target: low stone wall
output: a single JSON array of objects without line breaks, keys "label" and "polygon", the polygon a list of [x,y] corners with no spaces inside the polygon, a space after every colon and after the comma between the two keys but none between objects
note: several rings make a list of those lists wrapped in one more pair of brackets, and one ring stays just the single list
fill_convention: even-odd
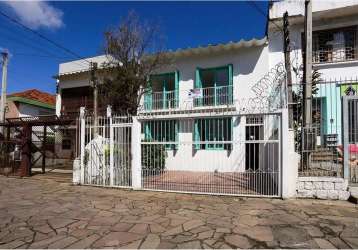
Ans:
[{"label": "low stone wall", "polygon": [[348,181],[342,178],[330,177],[298,177],[297,186],[297,197],[302,198],[316,198],[320,199],[341,200],[348,200],[350,193],[348,190]]}]

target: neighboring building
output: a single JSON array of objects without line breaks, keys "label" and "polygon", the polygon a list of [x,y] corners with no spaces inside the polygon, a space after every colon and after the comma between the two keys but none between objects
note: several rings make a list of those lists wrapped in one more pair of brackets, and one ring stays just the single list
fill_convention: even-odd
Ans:
[{"label": "neighboring building", "polygon": [[37,90],[38,89],[31,89],[22,92],[18,92],[10,94],[7,97],[6,118],[13,118],[29,116],[50,115],[55,115],[55,107],[56,99],[55,95]]},{"label": "neighboring building", "polygon": [[[313,68],[319,71],[323,80],[322,84],[318,84],[318,90],[313,99],[313,122],[317,129],[317,139],[318,144],[325,144],[324,138],[331,137],[335,138],[337,144],[341,144],[342,130],[342,116],[341,97],[347,94],[347,89],[357,93],[358,89],[357,79],[358,73],[358,53],[357,49],[358,45],[357,35],[358,27],[358,5],[357,1],[351,0],[343,0],[341,1],[331,0],[325,1],[312,1],[313,37],[313,50],[312,52]],[[302,66],[302,47],[304,27],[304,17],[305,5],[304,1],[279,1],[271,3],[269,11],[269,22],[267,31],[269,46],[269,62],[270,68],[274,67],[277,63],[284,62],[283,45],[283,33],[279,30],[277,26],[282,27],[282,20],[283,14],[287,11],[289,15],[289,25],[291,48],[291,59],[293,68],[298,69]],[[293,74],[293,80],[295,84],[301,84],[301,75]]]}]

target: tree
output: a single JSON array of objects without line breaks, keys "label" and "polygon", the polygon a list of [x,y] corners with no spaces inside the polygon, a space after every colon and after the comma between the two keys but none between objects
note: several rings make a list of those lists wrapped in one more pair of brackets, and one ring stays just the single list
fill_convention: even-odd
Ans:
[{"label": "tree", "polygon": [[129,12],[128,16],[121,21],[118,27],[105,32],[105,43],[104,50],[107,57],[108,61],[102,65],[105,73],[103,79],[103,84],[100,85],[101,101],[104,105],[111,105],[114,112],[125,114],[136,115],[142,97],[149,89],[149,81],[150,75],[154,73],[167,63],[167,58],[161,47],[162,36],[160,34],[158,26],[145,22],[141,22],[137,14],[133,12]]},{"label": "tree", "polygon": [[[304,95],[303,90],[304,92],[304,85],[300,84],[296,92],[294,90],[293,95],[293,104],[294,102],[293,111],[293,117],[294,121],[293,125],[295,132],[295,147],[297,151],[301,151],[301,133],[303,117],[304,103],[303,97]],[[321,73],[315,69],[312,72],[312,95],[314,95],[318,93],[319,87],[318,89],[318,84],[322,81],[321,77]]]}]

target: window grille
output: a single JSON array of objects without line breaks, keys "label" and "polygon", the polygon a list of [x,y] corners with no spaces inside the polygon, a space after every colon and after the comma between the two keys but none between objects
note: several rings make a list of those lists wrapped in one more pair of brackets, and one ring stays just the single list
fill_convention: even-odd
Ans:
[{"label": "window grille", "polygon": [[356,42],[357,25],[350,27],[335,29],[320,31],[313,32],[313,63],[320,63],[339,62],[353,60],[357,59]]}]

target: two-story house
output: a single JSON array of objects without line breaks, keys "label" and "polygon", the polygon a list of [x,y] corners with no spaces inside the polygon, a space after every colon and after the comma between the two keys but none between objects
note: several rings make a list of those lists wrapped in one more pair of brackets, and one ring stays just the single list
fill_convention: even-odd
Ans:
[{"label": "two-story house", "polygon": [[[256,170],[265,165],[279,165],[278,144],[274,143],[261,144],[261,140],[278,138],[279,117],[249,116],[238,116],[238,110],[244,111],[255,104],[249,100],[256,100],[257,96],[252,89],[259,79],[268,72],[269,57],[267,40],[264,38],[259,40],[255,39],[201,47],[176,50],[167,54],[173,59],[171,64],[150,76],[150,90],[144,95],[139,112],[139,116],[144,117],[142,123],[142,140],[159,142],[165,145],[166,155],[165,168],[171,170],[191,171],[228,172]],[[83,61],[73,61],[60,64],[58,78],[58,90],[56,111],[58,115],[70,113],[74,111],[78,113],[81,106],[92,109],[92,96],[89,84],[89,68],[84,66]],[[104,55],[85,59],[100,64],[107,59]],[[214,113],[223,115],[225,111],[237,112],[230,116],[211,116]],[[154,116],[161,116],[161,120],[150,120]],[[258,140],[256,144],[244,142]],[[268,155],[269,149],[272,155]]]}]

